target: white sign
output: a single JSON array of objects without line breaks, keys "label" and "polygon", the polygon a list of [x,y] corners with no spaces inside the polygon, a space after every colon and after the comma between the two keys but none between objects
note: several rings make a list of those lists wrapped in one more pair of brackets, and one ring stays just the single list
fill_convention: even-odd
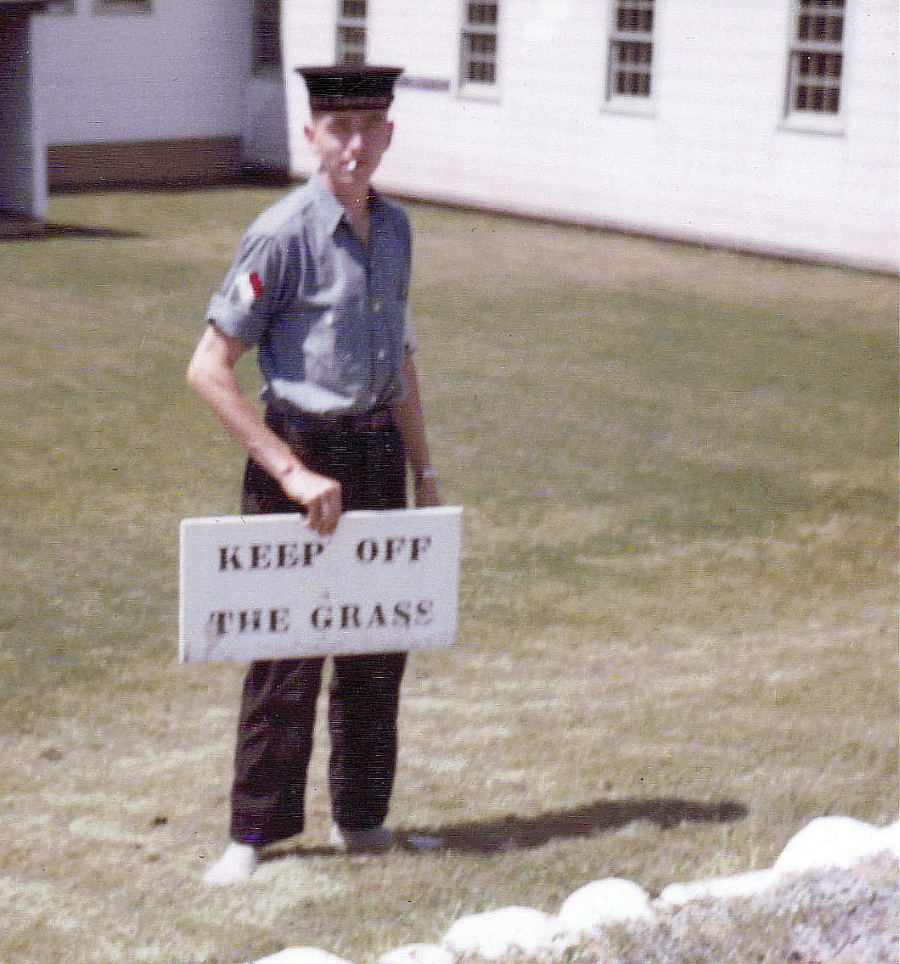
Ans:
[{"label": "white sign", "polygon": [[302,515],[260,515],[183,519],[180,534],[180,660],[186,663],[288,658],[448,647],[455,640],[462,509],[457,506],[431,509],[345,512],[332,536],[321,536],[308,528]]}]

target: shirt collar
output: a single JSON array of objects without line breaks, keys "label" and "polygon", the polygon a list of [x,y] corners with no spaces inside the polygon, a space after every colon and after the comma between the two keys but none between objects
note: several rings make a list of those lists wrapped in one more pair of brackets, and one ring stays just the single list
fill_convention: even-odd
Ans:
[{"label": "shirt collar", "polygon": [[[310,190],[312,194],[314,212],[322,228],[333,235],[341,221],[346,218],[346,212],[343,206],[327,187],[320,174],[316,173],[309,180]],[[370,187],[369,193],[370,209],[374,224],[380,201],[379,195]]]}]

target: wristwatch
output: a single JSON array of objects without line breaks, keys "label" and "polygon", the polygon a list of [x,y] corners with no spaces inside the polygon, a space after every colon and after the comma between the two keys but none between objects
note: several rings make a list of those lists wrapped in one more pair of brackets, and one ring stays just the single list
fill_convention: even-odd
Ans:
[{"label": "wristwatch", "polygon": [[414,481],[417,486],[425,481],[437,479],[437,473],[433,466],[427,465],[420,470],[414,473]]}]

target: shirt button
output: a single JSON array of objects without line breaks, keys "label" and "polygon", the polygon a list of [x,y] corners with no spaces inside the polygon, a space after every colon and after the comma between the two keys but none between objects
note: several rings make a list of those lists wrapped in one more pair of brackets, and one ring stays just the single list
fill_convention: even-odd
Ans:
[{"label": "shirt button", "polygon": [[378,355],[377,356],[379,360],[384,360],[387,356],[387,352],[383,349],[378,351]]}]

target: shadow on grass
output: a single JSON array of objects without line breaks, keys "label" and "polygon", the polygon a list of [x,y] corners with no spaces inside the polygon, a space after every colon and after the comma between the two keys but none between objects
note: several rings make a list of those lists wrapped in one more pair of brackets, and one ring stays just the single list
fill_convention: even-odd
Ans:
[{"label": "shadow on grass", "polygon": [[653,822],[663,829],[671,829],[685,822],[730,822],[743,818],[747,812],[746,807],[734,801],[707,803],[674,798],[599,800],[577,808],[551,811],[528,818],[512,814],[489,821],[475,821],[450,825],[409,830],[403,836],[439,837],[443,842],[440,849],[481,853],[537,847],[555,839],[590,835],[594,833],[618,829],[640,819]]},{"label": "shadow on grass", "polygon": [[26,225],[13,229],[0,229],[0,241],[39,241],[57,238],[96,239],[120,239],[124,240],[144,238],[148,236],[140,232],[113,228],[72,225],[46,222],[30,226]]},{"label": "shadow on grass", "polygon": [[[446,825],[406,828],[397,831],[396,845],[401,849],[409,851],[492,853],[538,847],[554,839],[578,837],[622,828],[635,821],[644,820],[657,824],[661,829],[671,829],[687,822],[725,823],[741,819],[747,815],[747,807],[734,801],[702,802],[673,798],[601,800],[576,808],[551,811],[532,817],[525,817],[512,814],[489,821],[475,821]],[[292,855],[334,854],[333,848],[293,846],[270,855],[269,860]],[[432,839],[424,846],[416,838]]]}]

